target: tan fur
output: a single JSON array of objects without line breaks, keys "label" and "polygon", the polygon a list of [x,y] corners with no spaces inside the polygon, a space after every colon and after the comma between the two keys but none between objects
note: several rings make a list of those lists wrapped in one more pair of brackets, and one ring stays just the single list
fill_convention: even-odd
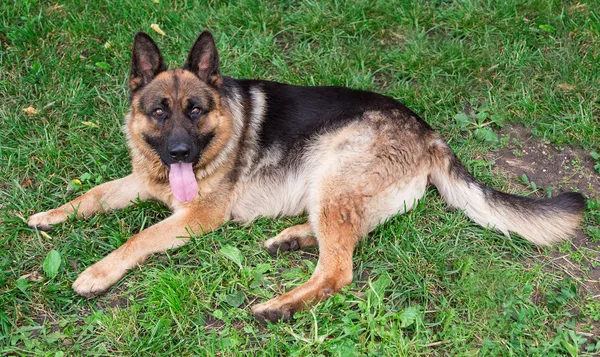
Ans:
[{"label": "tan fur", "polygon": [[88,297],[94,296],[105,291],[116,282],[129,270],[140,264],[151,254],[168,250],[185,244],[189,239],[190,235],[199,235],[216,228],[224,222],[224,208],[217,202],[211,204],[207,201],[204,207],[197,207],[193,210],[180,210],[165,220],[131,237],[127,242],[104,258],[81,273],[73,284],[73,288],[78,294]]},{"label": "tan fur", "polygon": [[[228,171],[232,170],[233,160],[228,160],[219,157],[234,135],[234,123],[231,113],[223,108],[217,92],[200,82],[189,71],[177,70],[160,73],[148,87],[145,91],[155,91],[159,94],[167,94],[171,102],[178,102],[180,106],[183,106],[188,97],[200,93],[211,96],[217,107],[209,113],[205,120],[200,121],[198,130],[205,133],[214,132],[215,137],[204,151],[199,164],[195,168],[196,176],[205,184],[200,184],[201,189],[211,191],[210,187],[214,185],[214,181],[220,181]],[[158,126],[137,110],[140,96],[133,98],[130,112],[126,118],[125,130],[130,148],[132,159],[132,169],[144,182],[153,198],[165,202],[171,207],[179,205],[173,198],[168,185],[168,172],[166,167],[162,164],[158,155],[143,139],[143,135],[158,135]],[[170,90],[173,86],[174,76],[178,77],[179,87],[178,94]],[[216,158],[220,158],[220,173],[216,172],[218,168],[213,165]],[[213,182],[208,186],[206,182]],[[165,88],[169,90],[164,93]]]},{"label": "tan fur", "polygon": [[49,211],[36,214],[29,218],[28,225],[47,229],[51,229],[52,225],[59,223],[65,220],[70,216],[75,214],[77,218],[88,217],[100,211],[106,211],[123,208],[131,204],[135,199],[146,200],[150,198],[148,191],[142,181],[136,175],[132,174],[127,177],[106,183],[93,188],[85,194],[64,205]]}]

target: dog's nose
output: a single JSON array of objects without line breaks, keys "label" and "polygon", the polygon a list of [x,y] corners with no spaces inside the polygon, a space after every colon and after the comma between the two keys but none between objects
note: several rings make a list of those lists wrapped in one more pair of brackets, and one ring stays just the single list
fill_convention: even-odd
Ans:
[{"label": "dog's nose", "polygon": [[182,161],[188,158],[190,154],[191,150],[191,146],[185,143],[179,143],[172,146],[174,147],[169,148],[169,153],[172,159],[178,161]]}]

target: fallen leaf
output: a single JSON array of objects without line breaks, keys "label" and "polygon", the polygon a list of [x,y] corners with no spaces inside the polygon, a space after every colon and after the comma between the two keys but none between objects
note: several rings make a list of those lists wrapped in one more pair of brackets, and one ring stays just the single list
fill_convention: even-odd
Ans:
[{"label": "fallen leaf", "polygon": [[578,3],[576,4],[571,6],[568,10],[569,12],[580,11],[586,13],[587,11],[587,6],[586,4]]},{"label": "fallen leaf", "polygon": [[84,125],[94,128],[98,128],[99,126],[96,124],[92,122],[86,121],[82,121],[84,122],[80,122]]},{"label": "fallen leaf", "polygon": [[150,26],[154,31],[163,36],[165,36],[165,32],[160,28],[158,24],[151,24]]},{"label": "fallen leaf", "polygon": [[566,91],[570,91],[575,89],[575,86],[569,84],[563,83],[559,84],[558,83],[557,87],[566,92]]},{"label": "fallen leaf", "polygon": [[26,280],[37,282],[43,280],[43,277],[36,271],[31,272],[33,273],[29,273],[21,276],[19,279],[28,279]]},{"label": "fallen leaf", "polygon": [[39,114],[39,110],[36,109],[31,106],[28,107],[21,110],[27,114],[27,115],[32,116]]},{"label": "fallen leaf", "polygon": [[28,187],[32,185],[32,181],[27,175],[23,180],[20,185],[24,188]]}]

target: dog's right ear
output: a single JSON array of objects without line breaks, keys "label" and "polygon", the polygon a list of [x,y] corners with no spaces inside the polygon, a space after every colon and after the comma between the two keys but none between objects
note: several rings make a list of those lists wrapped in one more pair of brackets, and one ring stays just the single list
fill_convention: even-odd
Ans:
[{"label": "dog's right ear", "polygon": [[132,94],[136,91],[149,83],[155,76],[164,71],[167,70],[167,66],[157,45],[149,35],[143,32],[139,32],[135,34],[132,54],[131,71],[129,81],[129,87]]}]

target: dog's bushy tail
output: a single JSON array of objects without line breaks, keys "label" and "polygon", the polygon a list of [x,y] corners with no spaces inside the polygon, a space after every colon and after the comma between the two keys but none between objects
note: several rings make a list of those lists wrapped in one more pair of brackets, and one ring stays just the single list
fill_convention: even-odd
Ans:
[{"label": "dog's bushy tail", "polygon": [[447,203],[454,207],[464,210],[467,216],[480,225],[493,227],[507,235],[511,232],[515,232],[531,242],[540,245],[549,245],[574,235],[577,228],[583,217],[583,211],[585,207],[585,200],[582,194],[573,192],[565,193],[553,198],[547,199],[530,198],[508,194],[494,190],[477,181],[466,169],[458,159],[452,150],[440,138],[430,147],[430,151],[433,156],[430,179]]}]

